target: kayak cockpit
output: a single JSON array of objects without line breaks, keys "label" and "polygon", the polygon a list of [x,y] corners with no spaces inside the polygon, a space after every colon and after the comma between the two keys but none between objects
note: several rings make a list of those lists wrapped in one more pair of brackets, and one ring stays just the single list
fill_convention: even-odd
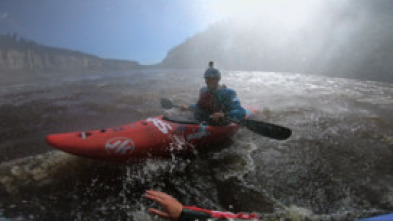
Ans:
[{"label": "kayak cockpit", "polygon": [[194,118],[189,116],[176,115],[174,115],[168,116],[170,115],[166,115],[162,117],[162,119],[170,122],[182,124],[199,124],[201,123]]}]

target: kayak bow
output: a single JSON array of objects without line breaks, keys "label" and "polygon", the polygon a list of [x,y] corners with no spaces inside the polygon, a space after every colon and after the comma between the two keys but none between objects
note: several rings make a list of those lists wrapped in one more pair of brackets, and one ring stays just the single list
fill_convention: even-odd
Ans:
[{"label": "kayak bow", "polygon": [[154,157],[162,157],[169,156],[173,153],[177,153],[188,152],[200,148],[221,143],[235,134],[241,126],[234,123],[224,126],[214,126],[202,124],[192,121],[188,122],[172,120],[163,116],[156,117],[152,117],[132,123],[117,127],[100,130],[96,130],[53,134],[46,136],[46,142],[55,148],[75,155],[98,159],[121,162],[128,161],[132,159],[144,159]]}]

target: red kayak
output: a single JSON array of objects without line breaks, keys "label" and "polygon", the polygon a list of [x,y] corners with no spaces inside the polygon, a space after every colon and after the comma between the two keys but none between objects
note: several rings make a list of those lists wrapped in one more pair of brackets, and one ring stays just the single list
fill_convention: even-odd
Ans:
[{"label": "red kayak", "polygon": [[[81,156],[98,159],[121,162],[128,161],[134,159],[144,159],[154,157],[169,156],[173,153],[178,153],[190,151],[203,147],[220,143],[234,135],[238,130],[240,126],[234,123],[224,126],[212,126],[192,121],[185,121],[163,116],[157,116],[121,126],[100,130],[96,130],[55,134],[51,134],[46,137],[47,143],[56,148],[65,152]],[[246,110],[249,115],[254,114],[256,110]]]}]

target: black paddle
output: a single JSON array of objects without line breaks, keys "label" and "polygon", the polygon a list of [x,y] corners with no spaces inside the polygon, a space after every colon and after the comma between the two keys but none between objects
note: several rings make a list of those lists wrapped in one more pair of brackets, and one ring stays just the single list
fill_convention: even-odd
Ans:
[{"label": "black paddle", "polygon": [[[288,128],[274,124],[269,123],[260,121],[243,119],[245,120],[238,120],[230,119],[231,121],[247,128],[255,133],[271,138],[279,140],[284,140],[290,137],[292,133],[292,131]],[[178,105],[173,104],[170,100],[165,98],[161,98],[160,103],[161,101],[161,106],[166,109],[169,109],[174,107],[178,107]]]}]

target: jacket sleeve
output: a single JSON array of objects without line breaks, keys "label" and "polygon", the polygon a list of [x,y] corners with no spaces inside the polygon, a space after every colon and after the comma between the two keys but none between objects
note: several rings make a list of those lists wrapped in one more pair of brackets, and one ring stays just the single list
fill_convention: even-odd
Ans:
[{"label": "jacket sleeve", "polygon": [[206,220],[209,218],[211,218],[211,216],[209,212],[199,208],[195,207],[183,207],[183,209],[178,220],[179,221],[185,221]]},{"label": "jacket sleeve", "polygon": [[258,221],[259,219],[258,215],[254,213],[249,214],[241,213],[236,214],[229,212],[213,211],[196,207],[192,206],[184,206],[181,214],[178,220],[179,221],[193,221],[197,220],[201,221],[214,220],[233,219],[252,220]]},{"label": "jacket sleeve", "polygon": [[225,106],[226,104],[226,114],[229,114],[229,117],[232,119],[239,120],[243,120],[244,119],[246,115],[246,111],[241,105],[240,101],[237,96],[237,93],[233,90],[229,89],[225,89],[227,90],[226,95]]}]

